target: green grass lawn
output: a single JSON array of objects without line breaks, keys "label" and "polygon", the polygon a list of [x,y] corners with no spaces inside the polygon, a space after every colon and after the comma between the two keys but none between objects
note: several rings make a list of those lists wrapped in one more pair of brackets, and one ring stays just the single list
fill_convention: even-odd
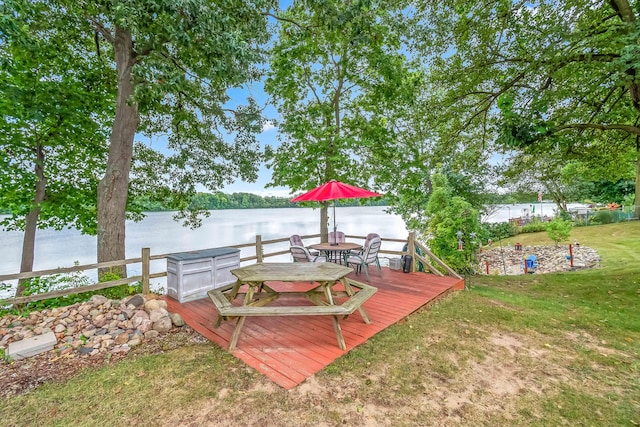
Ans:
[{"label": "green grass lawn", "polygon": [[[0,415],[3,425],[121,425],[125,424],[162,425],[260,425],[293,426],[374,425],[409,426],[446,425],[623,426],[640,425],[640,222],[576,228],[570,238],[597,250],[602,258],[601,268],[564,273],[515,276],[474,276],[469,282],[469,291],[460,292],[384,331],[341,358],[293,390],[284,391],[213,344],[191,345],[157,355],[133,356],[124,361],[86,372],[64,383],[47,384],[30,393],[0,402]],[[516,237],[524,245],[552,244],[544,232]]]}]

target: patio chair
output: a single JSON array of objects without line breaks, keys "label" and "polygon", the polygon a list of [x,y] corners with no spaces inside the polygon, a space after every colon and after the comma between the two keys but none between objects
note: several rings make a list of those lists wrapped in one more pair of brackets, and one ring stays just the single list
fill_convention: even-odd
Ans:
[{"label": "patio chair", "polygon": [[[364,242],[363,245],[362,249],[352,250],[344,255],[346,257],[354,255],[358,255],[363,256],[370,244],[372,239],[376,237],[381,238],[379,234],[375,233],[369,233],[366,237]],[[378,267],[379,268],[380,268],[380,264],[378,256],[376,254],[376,263]]]},{"label": "patio chair", "polygon": [[346,242],[345,233],[341,231],[336,231],[334,235],[334,233],[332,230],[328,235],[328,242],[331,243],[342,243]]},{"label": "patio chair", "polygon": [[527,267],[527,271],[530,275],[531,274],[535,273],[539,265],[537,261],[537,257],[534,255],[529,255],[525,260]]},{"label": "patio chair", "polygon": [[[306,247],[303,243],[302,239],[300,235],[295,234],[290,236],[290,245],[293,246],[297,246]],[[308,250],[312,256],[317,256],[321,253],[318,252],[320,251]]]},{"label": "patio chair", "polygon": [[292,245],[290,248],[290,251],[293,258],[294,262],[327,262],[326,258],[322,256],[317,256],[311,255],[309,251],[303,246]]},{"label": "patio chair", "polygon": [[347,266],[352,265],[356,265],[356,274],[358,274],[361,269],[364,269],[368,283],[370,279],[367,266],[371,264],[376,264],[380,275],[382,277],[381,268],[377,259],[377,258],[381,245],[381,241],[380,237],[373,237],[368,246],[361,255],[352,255],[347,258]]}]

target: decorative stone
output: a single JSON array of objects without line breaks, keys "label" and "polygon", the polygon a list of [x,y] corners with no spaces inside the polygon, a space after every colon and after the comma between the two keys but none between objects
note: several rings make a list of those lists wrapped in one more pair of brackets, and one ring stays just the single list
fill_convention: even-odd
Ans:
[{"label": "decorative stone", "polygon": [[48,351],[52,350],[57,341],[56,336],[52,333],[45,333],[47,334],[40,335],[14,342],[9,344],[7,351],[7,355],[13,359],[18,360]]},{"label": "decorative stone", "polygon": [[[78,356],[90,357],[97,354],[126,353],[132,348],[141,344],[144,339],[155,339],[175,326],[184,326],[184,321],[179,315],[170,313],[166,309],[166,302],[152,298],[148,300],[142,295],[135,296],[118,302],[101,297],[93,297],[89,302],[37,312],[32,312],[27,316],[6,315],[0,318],[0,349],[4,349],[8,356],[12,357],[6,348],[25,345],[32,339],[49,334],[53,339],[50,347],[62,355],[76,354]],[[145,309],[152,309],[149,314]]]},{"label": "decorative stone", "polygon": [[94,318],[93,323],[97,328],[100,328],[104,326],[107,320],[106,319],[104,315],[105,314],[99,314]]},{"label": "decorative stone", "polygon": [[133,296],[127,301],[127,305],[132,305],[136,308],[137,308],[144,305],[145,304],[145,300],[143,296],[139,294],[137,294]]},{"label": "decorative stone", "polygon": [[78,352],[84,354],[89,354],[94,351],[94,348],[92,347],[88,347],[84,346],[78,348]]},{"label": "decorative stone", "polygon": [[487,262],[489,267],[489,274],[505,275],[515,275],[524,274],[524,259],[531,255],[535,255],[538,266],[535,272],[537,274],[543,273],[575,270],[585,268],[593,268],[598,266],[600,258],[597,252],[593,249],[582,245],[578,248],[573,247],[573,268],[568,258],[569,252],[568,244],[557,246],[553,245],[547,246],[523,246],[521,250],[516,250],[515,247],[506,246],[483,252],[478,255],[478,269],[481,274],[487,274]]},{"label": "decorative stone", "polygon": [[130,347],[134,347],[140,344],[141,342],[140,338],[136,337],[134,338],[133,338],[128,342],[128,346]]},{"label": "decorative stone", "polygon": [[169,317],[170,317],[173,324],[174,325],[178,327],[180,327],[184,326],[185,323],[180,314],[176,313],[169,313]]},{"label": "decorative stone", "polygon": [[161,333],[168,332],[173,327],[171,319],[167,316],[161,318],[157,321],[153,323],[153,330],[157,331]]},{"label": "decorative stone", "polygon": [[143,334],[150,330],[152,326],[152,322],[148,319],[143,319],[141,323],[137,328]]},{"label": "decorative stone", "polygon": [[162,300],[150,300],[146,302],[145,301],[144,308],[147,313],[151,313],[151,311],[157,310],[162,308],[166,310],[167,309],[167,305],[166,301]]},{"label": "decorative stone", "polygon": [[108,300],[107,298],[101,295],[94,295],[90,298],[89,302],[95,307],[105,304]]},{"label": "decorative stone", "polygon": [[153,323],[158,322],[161,318],[168,317],[168,314],[169,315],[167,310],[163,308],[159,308],[153,310],[149,312],[149,318]]},{"label": "decorative stone", "polygon": [[128,334],[124,333],[122,333],[115,337],[115,343],[119,345],[121,345],[126,343],[129,341],[129,337]]},{"label": "decorative stone", "polygon": [[146,332],[145,333],[144,335],[145,339],[149,339],[152,340],[158,338],[158,337],[160,334],[158,331],[154,330],[150,330]]}]

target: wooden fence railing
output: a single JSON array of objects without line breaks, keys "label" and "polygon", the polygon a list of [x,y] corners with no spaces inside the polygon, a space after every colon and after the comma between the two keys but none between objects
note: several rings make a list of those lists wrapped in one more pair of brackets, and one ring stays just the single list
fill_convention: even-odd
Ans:
[{"label": "wooden fence railing", "polygon": [[[49,292],[0,300],[0,307],[15,304],[19,304],[109,288],[125,284],[142,282],[142,292],[147,295],[150,291],[150,280],[167,276],[166,270],[159,272],[151,273],[150,265],[151,261],[166,259],[170,254],[150,255],[150,248],[142,248],[140,257],[121,260],[36,271],[4,275],[0,275],[0,283],[10,280],[16,280],[90,270],[133,264],[141,264],[141,275],[132,276],[117,280],[107,281],[85,286],[57,290]],[[411,271],[416,271],[417,261],[422,262],[431,274],[444,275],[440,270],[444,270],[448,274],[457,278],[463,278],[454,271],[416,240],[414,233],[410,233],[407,239],[382,238],[383,242],[406,243],[407,251],[385,250],[381,248],[380,253],[399,256],[411,255],[413,260]],[[289,242],[289,237],[267,240],[262,240],[262,235],[257,235],[255,242],[225,246],[239,249],[246,248],[255,248],[254,255],[239,258],[241,262],[254,261],[260,264],[266,258],[289,254],[289,249],[270,252],[265,252],[265,246]],[[310,239],[319,238],[320,234],[302,235],[302,239]],[[365,236],[353,235],[347,235],[346,238],[357,239],[365,239]],[[415,248],[419,248],[423,255],[419,255]],[[433,266],[432,261],[441,268],[439,269]]]}]

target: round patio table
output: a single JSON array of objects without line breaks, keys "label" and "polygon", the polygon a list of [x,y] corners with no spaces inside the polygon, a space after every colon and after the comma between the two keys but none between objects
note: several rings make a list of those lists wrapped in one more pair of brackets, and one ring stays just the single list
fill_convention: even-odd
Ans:
[{"label": "round patio table", "polygon": [[326,243],[321,243],[310,245],[309,248],[321,251],[327,254],[328,258],[331,262],[340,263],[344,263],[345,255],[351,252],[349,251],[362,249],[362,245],[354,243],[346,242],[335,244],[324,242]]}]

